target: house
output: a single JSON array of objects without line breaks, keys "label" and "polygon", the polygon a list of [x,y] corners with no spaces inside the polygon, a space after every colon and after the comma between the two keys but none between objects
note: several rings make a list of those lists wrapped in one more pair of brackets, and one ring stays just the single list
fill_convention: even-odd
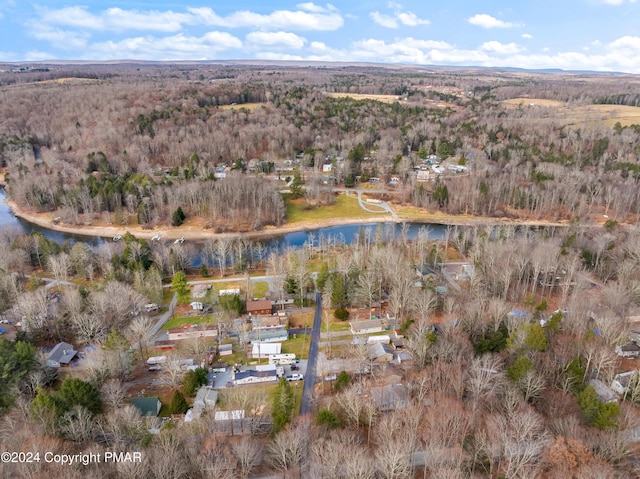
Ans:
[{"label": "house", "polygon": [[377,363],[390,363],[393,359],[393,352],[387,344],[378,343],[375,343],[368,345],[367,350],[368,359]]},{"label": "house", "polygon": [[431,172],[427,170],[421,170],[417,172],[416,181],[421,182],[429,181],[431,176]]},{"label": "house", "polygon": [[63,365],[67,365],[74,359],[77,354],[77,352],[70,343],[62,342],[55,345],[47,355],[46,360],[47,366],[55,368],[59,368]]},{"label": "house", "polygon": [[622,395],[629,391],[629,386],[636,375],[638,371],[634,370],[623,373],[617,374],[612,381],[611,385],[611,389],[620,395]]},{"label": "house", "polygon": [[210,327],[200,328],[195,327],[189,328],[180,328],[170,329],[168,332],[168,337],[170,341],[189,339],[212,337],[217,337],[218,333],[218,326],[208,326]]},{"label": "house", "polygon": [[371,388],[371,394],[374,405],[378,411],[385,412],[394,411],[406,407],[408,394],[405,387],[401,384],[391,384],[381,387],[375,387]]},{"label": "house", "polygon": [[272,315],[272,305],[270,300],[264,299],[262,300],[250,300],[246,302],[246,313],[252,316],[263,314],[266,315]]},{"label": "house", "polygon": [[248,333],[247,337],[248,341],[252,344],[259,343],[270,343],[288,341],[288,331],[283,328],[280,329],[262,330],[252,331]]},{"label": "house", "polygon": [[286,329],[287,318],[285,314],[285,316],[275,315],[259,315],[252,319],[252,330],[256,331],[259,330]]},{"label": "house", "polygon": [[350,329],[351,333],[355,335],[366,334],[370,334],[379,332],[383,331],[382,322],[378,319],[370,319],[372,320],[356,321],[350,322]]},{"label": "house", "polygon": [[636,357],[640,355],[640,347],[635,343],[632,342],[622,346],[618,345],[615,349],[616,354],[622,357]]},{"label": "house", "polygon": [[614,402],[618,402],[618,396],[612,389],[608,387],[601,381],[597,379],[592,379],[589,381],[589,385],[593,386],[595,390],[599,400],[603,403]]},{"label": "house", "polygon": [[191,297],[195,299],[201,299],[205,298],[208,291],[211,290],[211,285],[207,284],[197,284],[193,286]]},{"label": "house", "polygon": [[194,402],[192,412],[192,417],[197,418],[201,416],[203,411],[208,410],[212,410],[215,408],[217,401],[217,391],[216,391],[210,387],[205,386],[198,389]]},{"label": "house", "polygon": [[227,421],[240,420],[244,419],[245,415],[245,410],[234,410],[232,411],[216,411],[214,415],[214,421]]},{"label": "house", "polygon": [[259,359],[268,359],[270,355],[277,354],[281,354],[282,344],[280,343],[264,343],[258,342],[253,344],[252,349],[252,358]]},{"label": "house", "polygon": [[391,343],[392,346],[395,351],[400,350],[404,348],[404,336],[400,335],[399,336],[397,333],[392,335],[390,339]]},{"label": "house", "polygon": [[157,417],[160,411],[162,404],[158,397],[140,397],[132,399],[132,405],[138,409],[141,415],[141,416],[145,417],[149,416],[153,417]]},{"label": "house", "polygon": [[430,265],[426,264],[416,265],[416,273],[419,278],[424,281],[425,280],[431,277],[435,277],[436,273],[435,271]]},{"label": "house", "polygon": [[270,364],[268,365],[256,366],[255,369],[246,370],[235,373],[234,378],[234,385],[250,384],[255,383],[275,381],[278,381],[277,368],[275,364]]}]

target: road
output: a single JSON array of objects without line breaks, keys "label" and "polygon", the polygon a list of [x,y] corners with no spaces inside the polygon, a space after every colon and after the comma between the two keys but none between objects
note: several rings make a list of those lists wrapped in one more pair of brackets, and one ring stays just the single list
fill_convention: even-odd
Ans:
[{"label": "road", "polygon": [[151,326],[146,335],[145,342],[148,344],[155,342],[155,338],[158,333],[161,329],[172,316],[176,306],[177,302],[177,295],[178,294],[174,293],[173,297],[168,307],[166,312],[161,315],[153,326]]},{"label": "road", "polygon": [[374,203],[369,203],[362,199],[362,190],[357,190],[357,197],[360,207],[364,210],[368,212],[386,214],[390,214],[394,217],[397,217],[397,214],[391,207],[388,202]]},{"label": "road", "polygon": [[313,395],[316,377],[316,370],[319,350],[320,336],[320,332],[322,320],[322,294],[316,291],[316,306],[314,320],[311,335],[307,366],[304,383],[300,411],[300,416],[311,414],[313,399]]}]

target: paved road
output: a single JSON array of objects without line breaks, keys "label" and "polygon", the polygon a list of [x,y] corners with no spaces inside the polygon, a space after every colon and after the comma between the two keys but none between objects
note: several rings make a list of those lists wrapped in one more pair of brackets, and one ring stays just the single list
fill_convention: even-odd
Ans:
[{"label": "paved road", "polygon": [[145,340],[147,344],[153,343],[157,339],[156,336],[161,329],[172,316],[176,306],[177,302],[177,295],[178,294],[174,293],[173,297],[168,307],[166,312],[159,317],[154,325],[150,327],[149,331],[147,333]]},{"label": "paved road", "polygon": [[369,203],[362,199],[362,191],[358,189],[357,193],[357,197],[360,207],[364,210],[368,212],[385,214],[386,213],[390,214],[394,217],[397,217],[397,214],[391,207],[388,202],[374,203]]},{"label": "paved road", "polygon": [[320,338],[320,332],[322,320],[322,293],[316,292],[316,306],[313,327],[312,326],[309,352],[303,390],[300,411],[300,416],[311,414],[312,408],[313,395],[316,376],[316,370],[318,357]]}]

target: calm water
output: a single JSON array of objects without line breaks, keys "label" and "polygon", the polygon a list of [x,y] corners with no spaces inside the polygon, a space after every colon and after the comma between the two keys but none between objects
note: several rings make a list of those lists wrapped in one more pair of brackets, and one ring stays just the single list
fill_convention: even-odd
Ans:
[{"label": "calm water", "polygon": [[[359,235],[366,235],[372,240],[379,238],[385,240],[402,237],[402,226],[395,223],[363,223],[357,224],[328,227],[286,234],[272,238],[263,242],[267,251],[275,249],[281,250],[290,247],[300,247],[307,244],[319,245],[321,239],[324,244],[350,244],[357,240]],[[96,246],[106,240],[100,238],[69,234],[51,230],[37,226],[14,216],[4,201],[6,195],[4,190],[0,189],[0,229],[14,229],[24,233],[38,232],[60,244],[66,241],[73,243],[80,241]],[[421,228],[428,228],[429,234],[429,239],[443,239],[446,230],[446,226],[438,224],[427,225],[410,222],[405,233],[408,239],[415,239]],[[193,265],[197,267],[200,263],[200,247],[202,243],[195,242],[198,251],[194,256]]]}]

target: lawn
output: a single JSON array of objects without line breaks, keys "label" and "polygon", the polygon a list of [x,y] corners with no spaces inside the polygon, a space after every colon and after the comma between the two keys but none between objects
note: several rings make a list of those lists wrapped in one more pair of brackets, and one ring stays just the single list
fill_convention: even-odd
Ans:
[{"label": "lawn", "polygon": [[197,325],[210,324],[214,324],[212,316],[206,315],[204,316],[196,315],[194,316],[180,316],[172,318],[163,326],[162,330],[168,330],[178,328],[186,324],[189,325],[199,324]]},{"label": "lawn", "polygon": [[269,290],[269,284],[266,282],[261,281],[259,282],[252,282],[253,293],[253,297],[260,298],[264,298]]},{"label": "lawn", "polygon": [[282,354],[289,354],[291,353],[296,354],[296,357],[302,359],[307,359],[310,343],[310,335],[301,334],[297,334],[297,336],[295,339],[291,339],[282,343]]},{"label": "lawn", "polygon": [[342,194],[336,197],[336,202],[332,205],[318,207],[307,209],[306,199],[302,198],[293,200],[289,199],[285,199],[286,213],[286,219],[287,223],[306,222],[315,222],[325,220],[340,218],[367,218],[379,216],[381,215],[364,211],[359,205],[357,198]]},{"label": "lawn", "polygon": [[[332,332],[350,332],[349,321],[342,321],[332,318],[332,323],[330,324],[329,331]],[[322,332],[326,332],[327,330],[325,321],[323,321],[321,329]]]}]

